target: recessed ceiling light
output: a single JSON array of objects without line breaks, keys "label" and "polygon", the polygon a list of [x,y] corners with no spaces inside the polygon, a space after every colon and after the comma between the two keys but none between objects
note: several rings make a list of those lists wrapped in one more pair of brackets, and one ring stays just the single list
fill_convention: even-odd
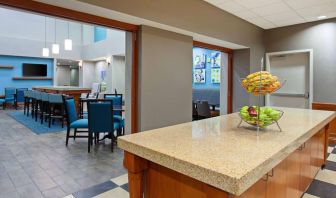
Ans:
[{"label": "recessed ceiling light", "polygon": [[322,15],[317,17],[319,20],[327,18],[327,17],[328,16]]}]

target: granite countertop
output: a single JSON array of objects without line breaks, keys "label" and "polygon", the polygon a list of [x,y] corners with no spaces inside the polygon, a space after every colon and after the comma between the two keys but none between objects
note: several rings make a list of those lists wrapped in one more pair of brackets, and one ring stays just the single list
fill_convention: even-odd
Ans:
[{"label": "granite countertop", "polygon": [[65,91],[72,90],[91,90],[91,88],[83,87],[67,86],[36,86],[32,88],[42,89],[57,90]]},{"label": "granite countertop", "polygon": [[303,109],[285,108],[277,108],[285,112],[279,123],[283,131],[280,133],[276,125],[269,126],[267,129],[259,133],[246,129],[248,125],[244,123],[241,128],[237,128],[240,119],[237,113],[199,121],[191,122],[120,137],[118,139],[118,146],[122,149],[158,164],[181,173],[235,195],[239,195],[245,191],[255,183],[280,162],[332,120],[335,116],[335,112]]}]

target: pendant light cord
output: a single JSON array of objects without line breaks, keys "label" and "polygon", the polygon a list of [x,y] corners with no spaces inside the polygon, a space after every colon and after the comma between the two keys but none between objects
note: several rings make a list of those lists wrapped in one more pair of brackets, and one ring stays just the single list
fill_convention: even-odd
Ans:
[{"label": "pendant light cord", "polygon": [[69,33],[70,25],[69,24],[70,22],[68,20],[68,40],[69,38]]},{"label": "pendant light cord", "polygon": [[47,24],[47,17],[45,17],[45,48],[46,46],[46,42],[47,44],[46,38],[47,40],[46,36],[47,38],[46,34],[47,36],[46,30],[47,32],[46,28]]},{"label": "pendant light cord", "polygon": [[55,18],[54,31],[55,29],[54,34],[54,41],[56,44],[56,18]]}]

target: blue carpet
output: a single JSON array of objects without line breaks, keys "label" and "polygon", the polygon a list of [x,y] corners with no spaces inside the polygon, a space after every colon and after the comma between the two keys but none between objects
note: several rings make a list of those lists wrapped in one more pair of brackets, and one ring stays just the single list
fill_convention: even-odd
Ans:
[{"label": "blue carpet", "polygon": [[33,132],[36,134],[41,135],[39,134],[54,133],[61,132],[65,130],[66,130],[66,124],[63,129],[60,122],[56,120],[55,121],[54,125],[51,125],[51,128],[48,127],[48,123],[46,122],[45,122],[42,124],[41,125],[39,118],[37,122],[30,116],[28,117],[25,115],[24,115],[22,111],[17,111],[15,112],[11,112],[7,113],[8,115],[31,130]]}]

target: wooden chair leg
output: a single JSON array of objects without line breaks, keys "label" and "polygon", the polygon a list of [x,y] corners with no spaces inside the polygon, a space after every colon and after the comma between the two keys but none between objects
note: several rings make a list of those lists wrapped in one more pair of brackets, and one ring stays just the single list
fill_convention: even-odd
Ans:
[{"label": "wooden chair leg", "polygon": [[91,139],[91,134],[89,131],[88,138],[88,153],[90,153]]},{"label": "wooden chair leg", "polygon": [[67,130],[66,139],[66,146],[68,146],[69,135],[70,133],[70,128],[68,126]]},{"label": "wooden chair leg", "polygon": [[76,127],[74,130],[74,135],[73,139],[75,140],[76,139],[77,129]]}]

